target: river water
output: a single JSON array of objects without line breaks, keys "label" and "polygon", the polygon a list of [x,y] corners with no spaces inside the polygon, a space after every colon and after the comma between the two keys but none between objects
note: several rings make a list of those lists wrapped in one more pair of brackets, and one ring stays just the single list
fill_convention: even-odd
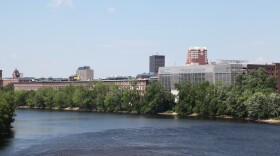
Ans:
[{"label": "river water", "polygon": [[151,116],[120,114],[81,112],[63,112],[51,111],[29,110],[16,110],[16,120],[13,125],[13,132],[9,138],[0,140],[0,155],[8,156],[41,155],[121,155],[196,155],[200,156],[205,155],[219,155],[223,156],[228,155],[237,156],[246,155],[265,155],[267,156],[280,155],[280,125],[275,125],[223,120],[211,120],[158,116]]}]

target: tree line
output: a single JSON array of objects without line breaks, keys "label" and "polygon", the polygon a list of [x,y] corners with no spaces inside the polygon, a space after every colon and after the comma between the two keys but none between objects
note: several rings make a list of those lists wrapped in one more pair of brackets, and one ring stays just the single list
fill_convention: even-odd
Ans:
[{"label": "tree line", "polygon": [[268,76],[266,71],[262,68],[257,69],[259,70],[254,70],[246,74],[241,74],[236,77],[236,83],[232,85],[228,86],[221,84],[223,83],[210,84],[209,82],[205,82],[193,85],[189,82],[185,82],[181,84],[177,84],[176,86],[179,92],[179,102],[175,105],[174,110],[180,114],[189,114],[196,113],[201,116],[211,117],[216,116],[227,115],[233,117],[237,119],[243,119],[248,118],[252,120],[272,118],[279,118],[280,114],[280,95],[276,89],[276,80],[273,76]]},{"label": "tree line", "polygon": [[[160,112],[173,111],[181,115],[186,115],[195,113],[200,116],[211,117],[225,115],[231,116],[237,119],[243,119],[248,118],[254,120],[259,119],[276,118],[280,119],[280,94],[276,92],[276,79],[273,77],[269,77],[264,69],[261,68],[245,74],[241,74],[236,77],[236,83],[232,85],[227,86],[220,83],[212,84],[207,81],[193,85],[187,81],[181,84],[176,84],[176,87],[179,92],[177,97],[173,96],[169,91],[165,91],[164,87],[158,82],[152,82],[147,87],[144,95],[137,89],[136,82],[132,81],[132,89],[122,88],[116,85],[110,85],[100,82],[94,82],[85,86],[69,86],[55,90],[52,88],[41,88],[36,91],[17,91],[13,92],[13,84],[0,88],[0,134],[3,134],[10,126],[14,119],[15,106],[26,106],[43,109],[61,109],[69,107],[78,107],[83,110],[106,112],[130,112],[146,114],[146,113],[155,114]],[[175,97],[179,100],[175,103]]]},{"label": "tree line", "polygon": [[132,82],[132,89],[121,88],[116,85],[108,85],[101,82],[93,83],[94,87],[90,87],[82,86],[77,87],[71,86],[65,87],[55,91],[51,88],[42,88],[37,91],[18,91],[14,93],[15,103],[19,106],[26,106],[42,108],[56,108],[61,109],[67,107],[78,107],[85,110],[91,110],[105,112],[115,112],[122,111],[140,113],[150,113],[154,114],[167,111],[174,111],[183,115],[195,113],[200,116],[211,117],[225,115],[231,116],[238,119],[243,119],[248,118],[253,120],[258,119],[275,118],[279,118],[280,114],[280,95],[276,90],[276,80],[273,76],[268,76],[266,71],[262,68],[252,71],[247,74],[241,74],[236,77],[236,83],[228,86],[221,83],[212,84],[207,81],[193,85],[187,81],[181,84],[176,84],[176,87],[179,92],[178,97],[178,103],[173,102],[176,97],[169,92],[164,90],[163,86],[158,82],[153,82],[147,86],[144,97],[137,89],[136,82]]},{"label": "tree line", "polygon": [[83,110],[95,111],[104,112],[125,112],[144,113],[148,113],[155,114],[159,112],[163,112],[173,108],[175,104],[174,100],[174,96],[169,92],[165,91],[162,85],[157,82],[152,83],[147,86],[144,97],[138,89],[137,90],[136,82],[132,80],[132,89],[124,88],[120,88],[120,86],[114,85],[109,85],[105,83],[99,82],[93,82],[85,86],[69,86],[65,87],[55,90],[51,87],[41,88],[36,91],[15,91],[14,96],[14,101],[17,106],[27,106],[44,109],[46,108],[49,109],[61,109],[69,107],[78,107]]}]

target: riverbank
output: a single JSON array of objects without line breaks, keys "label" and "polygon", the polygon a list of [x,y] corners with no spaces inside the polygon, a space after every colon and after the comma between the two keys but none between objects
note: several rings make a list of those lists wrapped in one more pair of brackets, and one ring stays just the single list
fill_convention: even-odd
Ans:
[{"label": "riverbank", "polygon": [[[253,121],[255,122],[261,123],[276,124],[280,124],[280,120],[274,119],[260,119]],[[233,120],[235,119],[231,116],[223,115],[220,116],[210,117],[207,118],[223,119],[228,119]],[[179,115],[178,113],[174,112],[162,112],[164,113],[159,113],[157,114],[162,115],[175,116]],[[192,117],[199,117],[199,115],[195,113],[187,115],[183,115],[183,116]],[[251,121],[253,120],[251,120],[247,118],[248,119],[244,119],[247,121]]]},{"label": "riverbank", "polygon": [[[178,113],[169,111],[167,112],[157,113],[157,115],[170,116],[178,116],[195,117],[199,117],[199,115],[195,113],[187,115],[179,115]],[[47,110],[52,110],[69,111],[85,111],[87,110],[83,110],[78,107],[68,107],[64,108],[45,108]],[[280,124],[280,120],[274,119],[260,119],[252,121],[254,122],[262,123],[275,124]],[[221,116],[209,117],[207,118],[210,119],[212,118],[217,119],[224,119],[235,120],[232,116],[222,115]],[[22,106],[17,106],[17,109],[41,109],[36,107]],[[136,112],[120,111],[117,112],[112,112],[115,113],[133,114],[137,114]],[[253,120],[248,119],[244,119],[247,121],[251,121]],[[91,112],[99,112],[94,110]]]}]

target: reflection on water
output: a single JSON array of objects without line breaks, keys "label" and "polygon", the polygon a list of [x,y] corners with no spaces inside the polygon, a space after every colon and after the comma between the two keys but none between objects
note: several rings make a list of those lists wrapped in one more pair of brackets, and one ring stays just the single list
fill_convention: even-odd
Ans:
[{"label": "reflection on water", "polygon": [[1,142],[0,155],[94,155],[193,155],[280,155],[280,125],[275,125],[248,123],[229,121],[220,121],[195,119],[180,119],[172,117],[149,116],[118,114],[93,113],[83,112],[57,112],[30,110],[17,110],[16,122],[14,124],[14,132],[11,137]]},{"label": "reflection on water", "polygon": [[8,135],[1,137],[0,138],[0,150],[4,150],[6,146],[7,147],[8,147],[13,137],[14,138],[15,137],[15,133],[14,130],[10,130],[8,133]]}]

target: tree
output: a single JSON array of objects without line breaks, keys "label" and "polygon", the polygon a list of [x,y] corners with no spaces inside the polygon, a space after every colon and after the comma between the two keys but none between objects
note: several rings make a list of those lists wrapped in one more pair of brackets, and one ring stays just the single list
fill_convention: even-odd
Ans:
[{"label": "tree", "polygon": [[96,106],[96,108],[98,111],[107,112],[106,107],[104,101],[105,103],[105,97],[109,91],[109,86],[101,82],[97,82],[99,83],[96,83],[94,88],[93,89],[92,93],[94,96],[93,102]]},{"label": "tree", "polygon": [[270,117],[274,117],[279,118],[280,116],[280,94],[278,93],[271,93],[268,98],[269,100],[268,104],[269,112]]},{"label": "tree", "polygon": [[175,86],[178,91],[179,91],[178,95],[179,99],[177,104],[175,106],[175,111],[180,114],[189,114],[193,113],[193,109],[195,105],[195,102],[192,85],[189,81],[186,81],[181,84],[176,84]]},{"label": "tree", "polygon": [[119,86],[113,85],[110,90],[105,97],[105,99],[104,103],[107,111],[111,112],[114,111],[120,111],[122,110],[121,101],[121,90],[117,87]]},{"label": "tree", "polygon": [[211,102],[213,95],[213,85],[211,85],[208,81],[204,81],[206,82],[199,83],[194,86],[194,91],[195,103],[194,112],[202,116],[207,116],[215,114],[216,111],[214,106],[210,107]]},{"label": "tree", "polygon": [[15,110],[15,105],[13,97],[13,92],[9,91],[0,91],[0,136],[7,133],[11,126],[11,124],[14,120]]},{"label": "tree", "polygon": [[35,95],[34,100],[35,106],[39,108],[45,109],[46,107],[51,108],[53,107],[54,99],[54,92],[53,88],[49,87],[45,87],[47,88],[42,88],[38,89]]},{"label": "tree", "polygon": [[171,109],[174,105],[174,97],[170,92],[166,92],[163,87],[159,82],[152,82],[146,89],[146,95],[144,99],[144,104],[141,110],[143,114],[144,113],[148,113],[155,114],[157,113],[166,111]]},{"label": "tree", "polygon": [[23,106],[27,105],[27,101],[28,93],[27,91],[15,91],[14,96],[15,104],[18,106]]},{"label": "tree", "polygon": [[268,103],[269,103],[268,99],[263,93],[259,92],[257,92],[251,97],[247,100],[246,100],[245,104],[248,112],[248,116],[249,118],[254,120],[259,119],[264,119],[269,117],[269,112]]}]

